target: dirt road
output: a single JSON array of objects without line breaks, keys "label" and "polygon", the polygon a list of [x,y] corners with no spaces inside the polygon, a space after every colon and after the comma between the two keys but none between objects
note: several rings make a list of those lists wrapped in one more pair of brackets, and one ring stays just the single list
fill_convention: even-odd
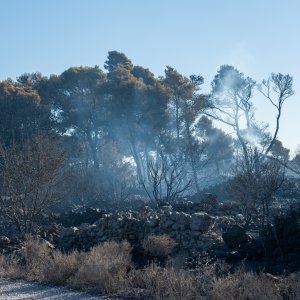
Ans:
[{"label": "dirt road", "polygon": [[40,300],[44,299],[55,300],[103,300],[109,298],[94,296],[79,292],[73,291],[69,289],[61,287],[56,287],[26,282],[22,281],[4,280],[0,279],[0,300],[19,300],[24,299],[29,300]]}]

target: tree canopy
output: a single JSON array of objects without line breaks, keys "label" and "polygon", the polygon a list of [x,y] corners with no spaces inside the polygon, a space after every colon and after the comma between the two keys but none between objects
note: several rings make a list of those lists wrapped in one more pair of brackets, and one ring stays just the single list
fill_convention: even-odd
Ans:
[{"label": "tree canopy", "polygon": [[[281,161],[285,165],[289,158],[289,152],[278,139],[282,109],[285,102],[293,93],[293,78],[289,75],[272,73],[268,79],[259,84],[232,66],[226,65],[221,66],[211,84],[211,92],[205,95],[201,89],[204,79],[201,75],[184,75],[171,66],[166,66],[164,76],[157,77],[148,69],[135,64],[123,53],[116,51],[110,51],[102,69],[98,66],[91,67],[87,66],[71,67],[58,75],[44,76],[40,73],[26,73],[21,75],[14,81],[10,79],[0,82],[0,124],[1,142],[5,147],[33,137],[41,133],[62,140],[61,146],[65,150],[67,164],[73,168],[77,167],[78,178],[82,178],[83,174],[94,174],[95,178],[105,186],[114,181],[104,177],[118,177],[118,186],[122,186],[121,180],[112,169],[126,173],[131,186],[133,181],[138,185],[150,184],[153,177],[149,166],[163,166],[169,170],[180,165],[180,185],[184,186],[188,185],[194,192],[198,192],[206,185],[210,178],[220,177],[230,172],[231,164],[238,155],[242,155],[250,168],[251,154],[254,150]],[[256,120],[253,99],[255,90],[259,91],[277,111],[275,132],[271,133]],[[108,163],[108,152],[111,152],[114,163]],[[224,132],[224,125],[231,128],[230,133]]]}]

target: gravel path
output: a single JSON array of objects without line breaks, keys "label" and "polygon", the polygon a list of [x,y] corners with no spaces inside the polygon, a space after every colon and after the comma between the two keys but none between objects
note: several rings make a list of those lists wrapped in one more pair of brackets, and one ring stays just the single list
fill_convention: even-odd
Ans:
[{"label": "gravel path", "polygon": [[17,300],[26,299],[39,300],[43,299],[56,300],[103,300],[108,298],[104,297],[100,297],[94,296],[79,292],[73,291],[67,288],[61,287],[56,287],[22,281],[4,280],[0,279],[0,300]]}]

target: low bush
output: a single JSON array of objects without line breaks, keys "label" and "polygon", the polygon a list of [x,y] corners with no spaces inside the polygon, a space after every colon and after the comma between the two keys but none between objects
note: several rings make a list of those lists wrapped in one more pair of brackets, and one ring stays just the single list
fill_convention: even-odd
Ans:
[{"label": "low bush", "polygon": [[52,259],[50,260],[48,265],[44,274],[44,282],[48,282],[54,284],[63,285],[69,282],[67,281],[74,276],[78,271],[83,262],[83,254],[76,251],[68,254],[65,254],[60,251],[55,251],[52,255]]},{"label": "low bush", "polygon": [[250,272],[242,272],[240,271],[235,273],[219,279],[214,283],[211,290],[208,294],[209,295],[208,299],[215,300],[241,299],[256,300],[271,300],[282,299],[281,292],[278,284],[271,278],[263,274],[258,275]]},{"label": "low bush", "polygon": [[24,269],[20,266],[19,262],[19,258],[15,255],[13,254],[11,255],[0,255],[0,278],[2,278],[19,279],[24,278]]},{"label": "low bush", "polygon": [[177,270],[174,268],[164,268],[152,262],[149,266],[141,270],[136,270],[132,271],[129,277],[129,286],[133,292],[133,294],[140,294],[140,298],[153,299],[188,300],[191,299],[198,299],[198,289],[197,278],[190,272],[186,270]]},{"label": "low bush", "polygon": [[176,244],[175,240],[166,235],[150,235],[143,241],[142,245],[144,249],[147,254],[153,257],[162,258],[168,257],[172,252]]},{"label": "low bush", "polygon": [[27,279],[41,281],[41,282],[46,281],[49,274],[48,267],[52,259],[51,254],[52,249],[49,243],[44,240],[36,238],[30,236],[27,237],[21,250],[22,258],[24,265],[24,271],[25,269]]},{"label": "low bush", "polygon": [[[237,299],[261,300],[270,299],[284,299],[293,300],[300,299],[300,274],[295,273],[288,276],[274,277],[268,274],[257,274],[240,270],[232,274],[225,265],[218,262],[200,261],[194,269],[186,269],[182,267],[177,267],[171,260],[163,267],[153,262],[142,269],[136,269],[131,266],[131,246],[126,240],[120,243],[114,242],[105,242],[94,247],[88,252],[76,252],[66,253],[53,249],[50,244],[41,239],[28,238],[25,242],[22,251],[8,256],[0,255],[0,277],[4,278],[21,279],[70,286],[74,288],[97,292],[103,294],[116,294],[120,296],[131,296],[135,299],[156,299],[183,300],[206,299],[218,300]],[[170,241],[165,237],[159,237],[160,241]]]},{"label": "low bush", "polygon": [[20,278],[32,281],[62,285],[67,285],[81,289],[92,289],[102,293],[113,293],[123,288],[126,282],[126,275],[130,267],[131,261],[131,249],[130,244],[126,241],[121,243],[113,242],[106,242],[93,247],[88,253],[80,252],[63,253],[58,250],[54,250],[49,243],[43,240],[29,237],[25,242],[21,252],[21,260],[15,256],[0,256],[0,276],[10,278]]},{"label": "low bush", "polygon": [[113,242],[106,242],[95,247],[85,254],[82,262],[77,272],[69,281],[72,286],[87,289],[94,289],[102,293],[112,293],[125,288],[127,271],[129,270],[131,262],[131,249],[130,244],[126,241],[121,243]]}]

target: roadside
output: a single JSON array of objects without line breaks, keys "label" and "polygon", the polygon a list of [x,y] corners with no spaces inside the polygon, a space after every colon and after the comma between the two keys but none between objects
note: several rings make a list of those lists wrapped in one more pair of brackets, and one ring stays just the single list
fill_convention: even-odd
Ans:
[{"label": "roadside", "polygon": [[6,280],[0,279],[0,300],[18,300],[22,299],[33,300],[40,300],[44,299],[51,300],[104,300],[104,299],[108,300],[108,298],[104,297],[95,296],[84,293],[71,290],[67,288],[51,286],[17,280]]}]

